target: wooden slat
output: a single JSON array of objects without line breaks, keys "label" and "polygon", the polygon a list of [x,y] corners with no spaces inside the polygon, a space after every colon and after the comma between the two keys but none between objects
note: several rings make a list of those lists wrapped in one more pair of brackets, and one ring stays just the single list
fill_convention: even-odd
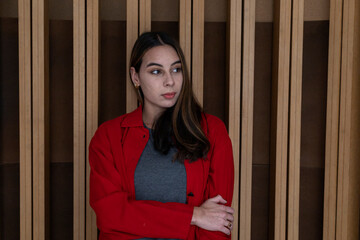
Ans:
[{"label": "wooden slat", "polygon": [[204,9],[205,5],[204,0],[193,1],[193,28],[192,37],[192,81],[194,93],[201,105],[203,104],[203,88],[204,66],[204,13],[205,15]]},{"label": "wooden slat", "polygon": [[86,27],[85,0],[73,0],[73,20],[74,50],[73,89],[73,150],[73,177],[74,181],[73,186],[73,239],[84,240],[85,238],[85,222],[86,214],[85,216],[86,186],[86,140],[85,107],[85,38],[86,34],[85,31]]},{"label": "wooden slat", "polygon": [[234,227],[232,233],[232,239],[238,239],[239,233],[239,220],[238,222],[239,214],[239,189],[240,149],[240,125],[241,87],[241,57],[242,17],[240,13],[242,13],[242,0],[231,0],[229,4],[229,16],[228,41],[228,60],[229,94],[229,126],[228,124],[229,135],[232,141],[234,160],[235,174],[234,191],[232,203],[232,207],[235,209],[234,218]]},{"label": "wooden slat", "polygon": [[191,23],[192,1],[190,0],[179,0],[179,42],[182,49],[183,50],[187,65],[188,67],[190,77],[191,75],[191,65],[192,67],[191,58]]},{"label": "wooden slat", "polygon": [[130,59],[132,48],[138,36],[138,5],[138,1],[131,0],[127,0],[127,9],[126,42],[127,46],[126,47],[127,64],[126,79],[127,79],[126,84],[126,112],[130,112],[137,108],[137,97],[132,83],[130,79],[129,71],[130,65]]},{"label": "wooden slat", "polygon": [[323,240],[335,240],[336,220],[337,185],[338,157],[339,116],[340,92],[341,45],[342,27],[342,0],[330,0],[330,12],[329,35],[329,46],[328,69],[328,79],[327,102],[326,131],[325,156],[325,167],[324,190],[324,207],[323,230]]},{"label": "wooden slat", "polygon": [[252,190],[252,181],[253,137],[253,121],[254,99],[254,87],[255,41],[255,21],[256,5],[254,0],[245,0],[243,14],[244,12],[243,47],[243,59],[242,96],[241,143],[241,164],[240,197],[240,209],[239,240],[251,240],[251,212]]},{"label": "wooden slat", "polygon": [[139,24],[139,34],[142,34],[140,33],[151,31],[151,0],[140,0],[139,5],[139,19],[140,17]]},{"label": "wooden slat", "polygon": [[273,103],[272,136],[272,144],[271,151],[273,167],[275,167],[273,174],[275,174],[274,178],[273,207],[273,221],[274,226],[271,230],[273,233],[273,238],[279,240],[286,240],[286,209],[287,187],[287,176],[288,120],[289,86],[289,63],[290,59],[291,11],[291,0],[276,0],[274,8],[274,46],[273,91]]},{"label": "wooden slat", "polygon": [[31,123],[32,123],[31,116],[31,4],[30,0],[19,0],[18,10],[19,24],[19,130],[20,138],[19,136],[20,146],[20,240],[32,240],[32,138],[31,132],[32,128]]},{"label": "wooden slat", "polygon": [[343,9],[343,27],[342,50],[341,75],[340,119],[339,138],[338,184],[337,212],[336,227],[336,239],[345,239],[352,240],[359,239],[359,225],[360,193],[359,189],[360,179],[360,164],[359,157],[360,151],[359,147],[360,141],[360,72],[359,68],[360,62],[360,6],[358,0],[344,0]]},{"label": "wooden slat", "polygon": [[33,105],[33,238],[39,240],[48,239],[47,208],[48,206],[46,195],[48,186],[48,173],[49,169],[48,162],[48,129],[49,125],[48,110],[48,83],[49,79],[48,72],[48,33],[47,2],[46,0],[32,0],[32,46],[33,52],[32,56],[33,66],[32,70],[33,76],[32,87],[33,93],[32,97]]},{"label": "wooden slat", "polygon": [[[99,43],[100,39],[99,12],[99,0],[88,0],[87,5],[87,58],[86,100],[86,148],[87,150],[92,137],[98,126],[98,118],[99,74]],[[86,187],[87,191],[86,196],[86,240],[96,240],[97,236],[96,217],[94,212],[91,208],[89,202],[89,178],[90,168],[88,158],[88,151],[86,150],[87,157],[86,166]]]},{"label": "wooden slat", "polygon": [[290,106],[289,144],[288,191],[288,220],[287,240],[299,240],[299,213],[300,191],[300,168],[301,134],[301,112],[302,90],[302,77],[303,45],[304,11],[304,0],[293,1],[292,16],[292,30],[291,73]]}]

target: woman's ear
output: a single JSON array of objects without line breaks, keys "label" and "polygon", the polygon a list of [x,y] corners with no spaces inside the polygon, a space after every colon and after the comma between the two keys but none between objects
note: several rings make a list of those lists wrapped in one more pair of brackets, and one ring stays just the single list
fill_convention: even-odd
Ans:
[{"label": "woman's ear", "polygon": [[139,74],[136,71],[134,67],[131,67],[130,70],[130,76],[133,83],[136,89],[137,88],[140,86]]}]

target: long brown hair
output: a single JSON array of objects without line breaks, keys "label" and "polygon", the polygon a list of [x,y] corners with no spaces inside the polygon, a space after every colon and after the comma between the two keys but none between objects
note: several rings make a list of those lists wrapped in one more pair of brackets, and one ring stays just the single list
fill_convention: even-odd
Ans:
[{"label": "long brown hair", "polygon": [[[155,148],[159,151],[165,154],[168,152],[171,146],[177,147],[178,151],[175,156],[175,160],[182,162],[187,158],[191,161],[195,161],[199,158],[205,158],[210,146],[210,144],[201,126],[202,116],[202,109],[195,97],[192,89],[192,85],[184,55],[179,45],[170,37],[166,33],[160,32],[145,32],[139,37],[135,43],[131,54],[130,67],[134,67],[136,72],[139,72],[143,57],[147,51],[154,47],[164,45],[168,45],[174,48],[180,59],[182,67],[183,81],[182,88],[177,101],[173,107],[169,108],[159,117],[154,125],[154,129],[153,133],[154,137]],[[144,97],[140,86],[137,90],[138,98],[142,105],[144,102]]]}]

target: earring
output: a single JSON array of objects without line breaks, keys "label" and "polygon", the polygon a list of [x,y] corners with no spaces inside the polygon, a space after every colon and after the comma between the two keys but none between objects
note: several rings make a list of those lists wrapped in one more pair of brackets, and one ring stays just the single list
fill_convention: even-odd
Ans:
[{"label": "earring", "polygon": [[134,85],[135,89],[139,89],[139,86],[136,82]]}]

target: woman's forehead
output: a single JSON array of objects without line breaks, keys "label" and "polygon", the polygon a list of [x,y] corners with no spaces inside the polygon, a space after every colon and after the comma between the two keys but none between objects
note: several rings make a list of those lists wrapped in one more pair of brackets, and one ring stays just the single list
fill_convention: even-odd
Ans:
[{"label": "woman's forehead", "polygon": [[170,65],[180,60],[180,59],[177,53],[173,47],[169,45],[161,45],[152,48],[147,51],[144,55],[142,61],[144,65],[146,65],[150,63],[157,63],[163,65]]}]

